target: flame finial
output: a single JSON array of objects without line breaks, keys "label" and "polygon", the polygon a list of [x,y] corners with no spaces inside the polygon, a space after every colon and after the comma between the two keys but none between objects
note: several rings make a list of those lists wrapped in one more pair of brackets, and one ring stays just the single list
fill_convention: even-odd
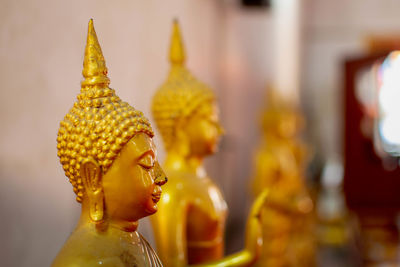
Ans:
[{"label": "flame finial", "polygon": [[99,44],[98,39],[93,25],[93,21],[91,18],[88,25],[87,45],[86,43],[84,60],[83,65],[83,69],[82,73],[85,79],[81,84],[83,88],[84,87],[98,85],[105,87],[109,85],[110,81],[107,75],[108,70],[107,69],[101,48]]},{"label": "flame finial", "polygon": [[177,19],[174,19],[173,24],[173,30],[171,39],[170,56],[170,62],[173,64],[177,64],[182,65],[185,61],[186,57],[182,39],[180,31],[179,23]]}]

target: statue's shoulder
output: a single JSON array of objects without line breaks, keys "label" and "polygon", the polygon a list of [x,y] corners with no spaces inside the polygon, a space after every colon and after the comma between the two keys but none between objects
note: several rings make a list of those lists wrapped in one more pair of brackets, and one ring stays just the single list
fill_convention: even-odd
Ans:
[{"label": "statue's shoulder", "polygon": [[257,152],[255,156],[255,161],[256,165],[268,166],[270,167],[279,165],[279,160],[276,151],[274,151],[271,149],[262,149],[258,151]]},{"label": "statue's shoulder", "polygon": [[257,157],[274,157],[274,156],[276,153],[276,148],[274,147],[269,146],[265,145],[262,145],[256,150],[255,155]]},{"label": "statue's shoulder", "polygon": [[115,255],[120,255],[120,252],[114,241],[110,240],[101,236],[95,235],[85,227],[74,231],[64,245],[53,262],[52,267],[79,267],[86,266],[90,267],[101,266],[116,266],[114,267],[125,266],[119,256],[113,256]]}]

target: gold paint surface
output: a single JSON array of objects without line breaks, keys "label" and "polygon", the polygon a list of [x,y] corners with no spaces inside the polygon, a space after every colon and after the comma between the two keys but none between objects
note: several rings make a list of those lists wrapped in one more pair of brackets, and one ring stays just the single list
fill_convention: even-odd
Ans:
[{"label": "gold paint surface", "polygon": [[107,75],[107,67],[91,20],[90,19],[82,74],[85,78],[81,85],[81,92],[73,106],[60,124],[57,140],[58,155],[61,163],[82,207],[81,217],[76,227],[53,262],[52,266],[162,266],[161,261],[146,240],[137,232],[138,220],[157,211],[157,203],[161,196],[161,186],[166,183],[166,178],[157,161],[156,149],[152,140],[153,134],[150,123],[142,113],[123,101],[116,95],[114,90],[108,87],[110,81]]}]

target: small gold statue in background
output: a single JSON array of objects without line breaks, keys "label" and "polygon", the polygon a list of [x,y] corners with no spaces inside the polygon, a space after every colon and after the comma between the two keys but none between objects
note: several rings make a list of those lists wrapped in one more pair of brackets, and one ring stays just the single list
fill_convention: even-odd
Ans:
[{"label": "small gold statue in background", "polygon": [[114,90],[108,87],[110,81],[107,75],[107,70],[100,46],[91,20],[90,19],[84,61],[83,75],[85,79],[81,84],[81,93],[77,96],[78,100],[60,124],[57,141],[58,155],[66,175],[69,179],[77,196],[76,200],[82,204],[82,213],[77,226],[53,262],[54,266],[163,266],[156,254],[144,238],[136,231],[139,219],[157,212],[157,204],[161,194],[161,186],[166,182],[166,178],[156,159],[156,149],[152,140],[153,134],[150,123],[140,111],[136,110],[117,96]]},{"label": "small gold statue in background", "polygon": [[311,229],[309,229],[313,206],[305,185],[304,177],[307,148],[299,138],[299,133],[303,127],[304,120],[300,112],[280,98],[275,91],[269,90],[268,99],[268,106],[262,117],[262,142],[255,156],[255,175],[253,183],[253,191],[256,197],[262,190],[269,189],[270,194],[261,214],[263,226],[263,239],[269,241],[264,243],[261,256],[256,265],[261,267],[300,266],[314,266],[314,246]]},{"label": "small gold statue in background", "polygon": [[178,24],[175,20],[173,30],[170,54],[171,70],[168,78],[154,96],[152,108],[154,119],[163,138],[167,154],[164,168],[169,178],[169,182],[164,188],[164,192],[159,204],[159,212],[151,217],[159,255],[166,267],[179,267],[191,264],[201,264],[195,266],[247,266],[254,262],[260,251],[262,236],[261,231],[260,212],[267,195],[265,190],[253,205],[247,223],[246,242],[244,250],[224,258],[224,234],[227,205],[219,189],[207,175],[203,165],[203,158],[216,152],[218,141],[223,131],[218,118],[218,109],[215,96],[212,90],[192,76],[185,66],[185,55]]}]

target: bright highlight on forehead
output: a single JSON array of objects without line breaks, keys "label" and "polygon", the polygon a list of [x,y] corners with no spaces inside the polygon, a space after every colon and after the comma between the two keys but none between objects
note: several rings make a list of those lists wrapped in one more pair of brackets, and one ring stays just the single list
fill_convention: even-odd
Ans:
[{"label": "bright highlight on forehead", "polygon": [[153,139],[148,135],[144,133],[138,133],[128,142],[126,146],[126,150],[130,151],[135,154],[135,157],[139,157],[146,153],[150,151],[152,152],[151,154],[154,158],[156,155],[156,148]]}]

